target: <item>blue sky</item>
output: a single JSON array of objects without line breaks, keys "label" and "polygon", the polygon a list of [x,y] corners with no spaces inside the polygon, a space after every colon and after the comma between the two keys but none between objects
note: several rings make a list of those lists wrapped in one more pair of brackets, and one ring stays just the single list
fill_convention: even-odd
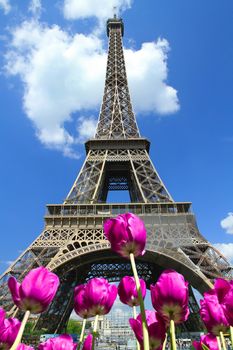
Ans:
[{"label": "blue sky", "polygon": [[170,193],[176,201],[192,201],[200,232],[229,258],[233,260],[233,217],[232,213],[233,183],[233,122],[232,118],[233,104],[232,92],[233,80],[233,3],[229,0],[143,0],[112,0],[104,1],[86,0],[30,1],[0,0],[0,25],[1,73],[0,77],[1,115],[0,141],[1,167],[0,177],[1,189],[1,233],[0,272],[4,271],[8,266],[42,231],[46,203],[61,203],[68,193],[85,157],[83,142],[93,134],[103,91],[107,41],[105,30],[105,20],[111,14],[114,3],[120,7],[125,26],[124,42],[130,90],[141,134],[152,142],[150,156]]}]

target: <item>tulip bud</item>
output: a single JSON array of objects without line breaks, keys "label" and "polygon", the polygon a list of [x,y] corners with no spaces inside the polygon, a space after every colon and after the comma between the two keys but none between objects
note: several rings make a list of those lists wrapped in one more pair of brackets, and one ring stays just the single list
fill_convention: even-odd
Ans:
[{"label": "tulip bud", "polygon": [[[150,350],[155,350],[160,348],[160,347],[163,343],[165,339],[166,331],[165,325],[161,317],[154,311],[147,310],[145,311],[146,315],[146,319],[148,327]],[[136,320],[132,318],[129,321],[131,327],[134,332],[137,339],[142,348],[143,346],[143,340],[142,321],[141,314],[137,316]]]},{"label": "tulip bud", "polygon": [[79,286],[75,287],[74,294],[74,309],[77,314],[81,317],[83,318],[87,318],[92,316],[89,312],[86,300],[86,285],[77,285]]},{"label": "tulip bud", "polygon": [[218,301],[222,308],[225,316],[230,326],[233,326],[233,280],[229,281],[225,280],[221,278],[219,278],[215,280],[214,289],[216,295],[218,299]]},{"label": "tulip bud", "polygon": [[14,318],[11,318],[2,320],[0,328],[0,348],[7,349],[8,349],[11,347],[15,340],[17,336],[18,332],[20,328],[21,323],[18,319]]},{"label": "tulip bud", "polygon": [[40,344],[39,343],[38,350],[76,350],[77,346],[77,344],[73,342],[73,340],[71,336],[67,334],[63,334],[59,336],[54,338],[51,338],[44,342]]},{"label": "tulip bud", "polygon": [[25,311],[29,310],[31,312],[36,314],[45,311],[49,305],[52,301],[57,291],[59,284],[59,277],[42,266],[37,268],[33,269],[26,275],[21,284],[17,282],[17,281],[14,277],[10,277],[8,281],[8,285],[14,302],[18,308]]},{"label": "tulip bud", "polygon": [[218,345],[217,338],[211,334],[205,334],[207,335],[202,335],[199,342],[197,341],[193,341],[193,345],[196,350],[203,350],[202,344],[203,344],[209,348],[209,350],[219,350]]},{"label": "tulip bud", "polygon": [[124,257],[129,257],[130,253],[133,253],[135,257],[143,255],[145,253],[146,235],[146,230],[143,222],[140,218],[135,215],[131,213],[128,213],[119,215],[115,218],[109,219],[104,222],[104,232],[106,237],[109,241],[111,245],[112,250]]},{"label": "tulip bud", "polygon": [[[122,303],[126,304],[132,307],[137,306],[141,303],[139,303],[138,295],[136,287],[136,285],[134,277],[130,276],[126,276],[121,279],[121,280],[118,286],[118,294],[120,299]],[[143,299],[145,298],[146,292],[146,284],[144,280],[140,278],[140,287]]]},{"label": "tulip bud", "polygon": [[172,319],[176,325],[187,320],[189,314],[188,303],[188,282],[185,281],[182,275],[173,270],[165,270],[160,276],[156,284],[150,286],[151,292],[152,304],[155,309],[161,316],[168,326]]},{"label": "tulip bud", "polygon": [[111,285],[106,279],[102,278],[94,278],[90,280],[89,280],[87,284],[86,283],[85,296],[85,300],[89,314],[92,315],[104,315],[108,313],[110,311],[117,296],[117,288],[115,285]]},{"label": "tulip bud", "polygon": [[201,310],[200,308],[200,313],[202,320],[204,323],[208,331],[214,335],[219,336],[220,332],[224,332],[223,333],[227,332],[229,325],[228,321],[221,306],[218,301],[217,295],[215,294],[214,290],[212,290],[208,293],[204,293],[204,299],[200,300]]},{"label": "tulip bud", "polygon": [[3,322],[4,322],[5,316],[5,312],[3,308],[0,308],[0,329]]},{"label": "tulip bud", "polygon": [[93,335],[91,334],[89,334],[86,338],[83,345],[82,350],[92,350]]}]

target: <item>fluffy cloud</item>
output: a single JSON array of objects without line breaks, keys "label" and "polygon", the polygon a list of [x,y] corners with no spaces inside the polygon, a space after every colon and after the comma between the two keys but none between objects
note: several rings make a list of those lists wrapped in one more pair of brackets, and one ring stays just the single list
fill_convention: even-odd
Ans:
[{"label": "fluffy cloud", "polygon": [[10,2],[7,0],[0,0],[0,9],[3,9],[4,13],[7,14],[9,13],[11,9]]},{"label": "fluffy cloud", "polygon": [[228,213],[228,216],[221,221],[220,223],[222,228],[229,234],[233,234],[233,213]]},{"label": "fluffy cloud", "polygon": [[105,20],[108,18],[113,16],[114,8],[115,6],[118,11],[123,11],[131,7],[132,0],[88,0],[82,1],[84,0],[65,0],[63,10],[65,18],[70,19],[79,19],[91,17],[97,17],[101,21]]},{"label": "fluffy cloud", "polygon": [[[12,31],[12,39],[9,50],[6,56],[6,70],[9,75],[19,75],[24,85],[23,96],[23,104],[26,115],[34,124],[37,137],[47,147],[60,150],[67,156],[75,156],[76,145],[93,135],[96,122],[94,117],[85,118],[82,116],[95,110],[97,115],[103,93],[107,56],[104,45],[99,37],[93,34],[88,35],[78,34],[72,35],[55,25],[51,27],[34,20],[26,21]],[[141,112],[154,112],[165,114],[174,112],[179,108],[176,90],[166,84],[167,74],[167,53],[169,49],[168,41],[159,39],[158,42],[144,43],[139,50],[125,49],[126,62],[130,88],[135,110]],[[39,2],[34,0],[32,4],[38,9]]]},{"label": "fluffy cloud", "polygon": [[233,263],[233,243],[217,243],[213,245],[227,258],[227,259],[232,265]]},{"label": "fluffy cloud", "polygon": [[[48,147],[62,150],[67,155],[72,154],[71,150],[76,141],[76,136],[67,131],[67,126],[72,120],[72,114],[76,111],[92,109],[98,106],[103,89],[104,81],[104,72],[106,61],[106,55],[103,51],[101,41],[96,37],[77,34],[72,37],[62,30],[57,26],[49,27],[40,25],[38,22],[25,22],[13,32],[12,50],[9,51],[6,57],[7,63],[6,68],[8,73],[12,75],[19,75],[24,83],[24,94],[23,98],[25,111],[29,119],[31,119],[36,129],[36,133],[41,142]],[[81,130],[82,121],[78,128],[83,138],[85,132]]]},{"label": "fluffy cloud", "polygon": [[177,91],[172,87],[167,85],[166,82],[168,72],[167,63],[167,54],[169,50],[169,43],[164,39],[160,39],[156,42],[143,43],[141,49],[136,51],[130,50],[129,49],[125,50],[125,57],[129,83],[131,89],[134,109],[139,112],[155,112],[161,114],[166,114],[175,112],[179,109],[179,105],[177,95]]}]

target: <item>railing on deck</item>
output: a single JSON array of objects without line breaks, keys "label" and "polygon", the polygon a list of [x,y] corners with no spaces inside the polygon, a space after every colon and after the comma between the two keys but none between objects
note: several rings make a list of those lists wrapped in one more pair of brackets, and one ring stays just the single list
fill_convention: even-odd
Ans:
[{"label": "railing on deck", "polygon": [[166,203],[162,203],[123,203],[116,203],[112,204],[108,203],[91,204],[71,204],[57,205],[59,204],[51,205],[52,204],[47,205],[47,211],[45,217],[64,216],[102,216],[117,215],[122,213],[129,212],[133,213],[137,215],[164,214],[183,214],[191,212],[191,202]]}]

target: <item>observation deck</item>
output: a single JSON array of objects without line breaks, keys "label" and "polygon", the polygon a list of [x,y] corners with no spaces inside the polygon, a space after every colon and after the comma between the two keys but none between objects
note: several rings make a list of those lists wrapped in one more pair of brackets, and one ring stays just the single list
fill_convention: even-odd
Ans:
[{"label": "observation deck", "polygon": [[107,29],[107,36],[109,37],[110,28],[113,29],[121,29],[121,34],[123,38],[124,32],[124,24],[122,19],[118,19],[115,14],[114,17],[114,18],[108,20],[107,23],[106,27]]}]

